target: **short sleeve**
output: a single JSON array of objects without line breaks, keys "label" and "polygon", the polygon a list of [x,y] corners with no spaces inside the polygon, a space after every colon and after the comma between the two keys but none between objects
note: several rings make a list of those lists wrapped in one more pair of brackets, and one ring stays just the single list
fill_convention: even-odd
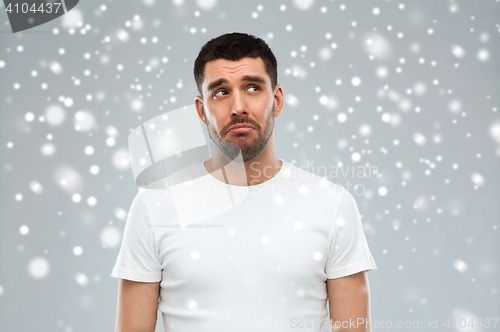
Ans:
[{"label": "short sleeve", "polygon": [[363,230],[358,207],[354,198],[346,189],[342,187],[340,202],[332,227],[329,242],[330,243],[329,254],[326,264],[325,272],[328,279],[334,279],[364,271],[375,270],[377,267],[371,253]]},{"label": "short sleeve", "polygon": [[122,243],[117,259],[112,271],[111,276],[115,278],[120,278],[142,282],[156,282],[161,281],[161,265],[159,257],[159,250],[151,223],[150,216],[145,198],[145,190],[141,188],[132,201],[125,225]]}]

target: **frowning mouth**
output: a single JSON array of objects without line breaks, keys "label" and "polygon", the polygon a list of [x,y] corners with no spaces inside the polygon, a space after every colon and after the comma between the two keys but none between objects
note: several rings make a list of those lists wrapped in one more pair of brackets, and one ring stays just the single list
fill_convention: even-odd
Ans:
[{"label": "frowning mouth", "polygon": [[249,133],[255,130],[252,125],[246,124],[238,124],[233,126],[232,126],[228,132],[228,134],[232,134]]}]

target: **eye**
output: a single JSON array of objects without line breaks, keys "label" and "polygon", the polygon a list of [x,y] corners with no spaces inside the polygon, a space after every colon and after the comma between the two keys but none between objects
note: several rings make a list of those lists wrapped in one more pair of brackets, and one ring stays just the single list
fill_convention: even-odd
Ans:
[{"label": "eye", "polygon": [[217,91],[217,92],[213,94],[214,97],[218,94],[222,92],[227,92],[224,90],[219,90],[221,91]]},{"label": "eye", "polygon": [[250,89],[253,88],[257,89],[254,91],[259,90],[259,87],[257,86],[251,86]]}]

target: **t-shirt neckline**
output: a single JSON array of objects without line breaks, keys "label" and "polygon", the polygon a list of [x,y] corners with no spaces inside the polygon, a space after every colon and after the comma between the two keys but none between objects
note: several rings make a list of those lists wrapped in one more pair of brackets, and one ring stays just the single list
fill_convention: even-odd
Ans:
[{"label": "t-shirt neckline", "polygon": [[225,187],[229,187],[236,190],[245,189],[243,190],[248,190],[252,188],[258,188],[269,185],[278,180],[278,178],[282,177],[284,173],[284,168],[287,167],[287,162],[283,160],[278,158],[282,163],[282,165],[279,171],[273,177],[266,181],[255,185],[247,186],[239,186],[228,184],[219,180],[210,173],[205,167],[204,162],[201,162],[201,166],[203,170],[204,175],[206,175],[215,183],[217,183],[217,185]]}]

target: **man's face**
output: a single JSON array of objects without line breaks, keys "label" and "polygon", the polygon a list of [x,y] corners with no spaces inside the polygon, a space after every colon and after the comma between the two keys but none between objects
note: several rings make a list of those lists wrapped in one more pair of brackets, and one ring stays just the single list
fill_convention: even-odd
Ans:
[{"label": "man's face", "polygon": [[[198,113],[207,127],[210,138],[228,158],[234,159],[241,149],[244,162],[250,160],[257,156],[266,146],[273,132],[274,124],[274,118],[281,113],[283,96],[281,87],[278,85],[273,89],[262,59],[248,57],[235,61],[220,59],[208,62],[205,66],[202,89],[204,97],[197,96],[196,105]],[[246,132],[229,131],[234,124],[250,124],[253,128]]]}]

